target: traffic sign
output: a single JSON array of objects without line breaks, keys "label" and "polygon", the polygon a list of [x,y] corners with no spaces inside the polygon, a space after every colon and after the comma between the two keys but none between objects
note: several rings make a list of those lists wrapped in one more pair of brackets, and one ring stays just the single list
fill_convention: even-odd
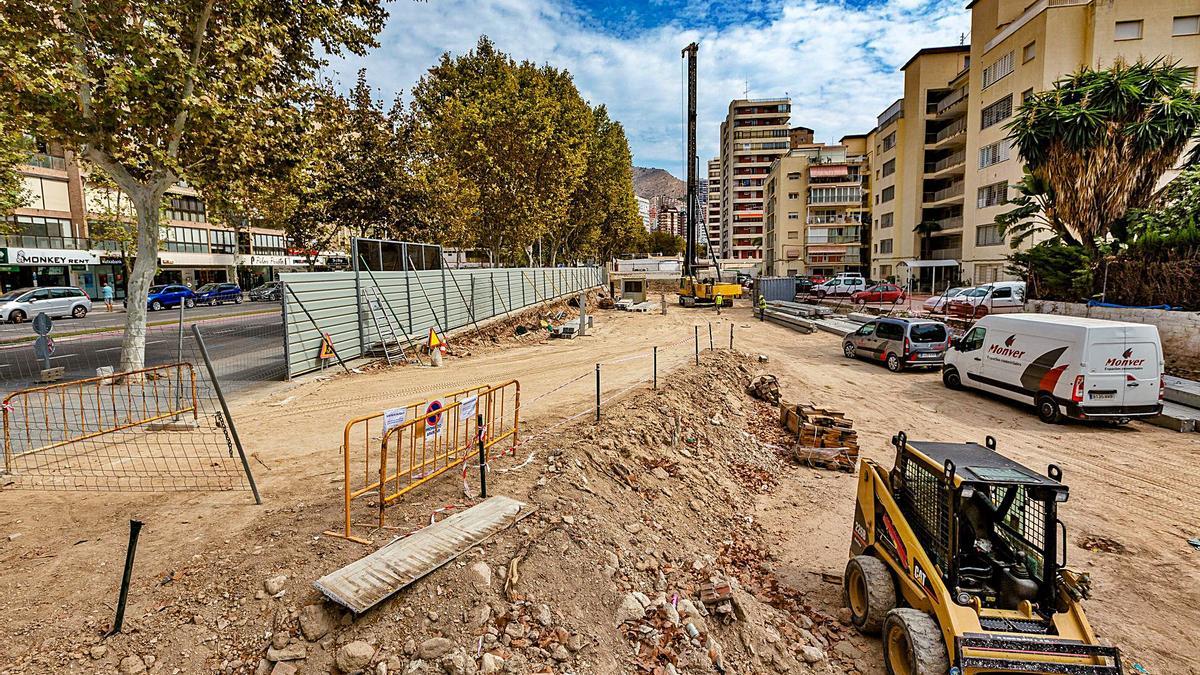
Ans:
[{"label": "traffic sign", "polygon": [[429,332],[428,347],[431,352],[435,349],[439,350],[442,354],[446,354],[446,344],[443,338],[431,327]]},{"label": "traffic sign", "polygon": [[426,428],[425,432],[427,437],[434,436],[439,432],[442,418],[441,410],[443,406],[440,400],[434,400],[428,404],[426,412]]},{"label": "traffic sign", "polygon": [[55,350],[54,342],[52,338],[43,335],[36,338],[34,343],[35,357],[46,362],[50,356],[54,354]]},{"label": "traffic sign", "polygon": [[53,323],[50,317],[43,312],[36,315],[32,323],[34,332],[42,336],[48,335],[53,330]]}]

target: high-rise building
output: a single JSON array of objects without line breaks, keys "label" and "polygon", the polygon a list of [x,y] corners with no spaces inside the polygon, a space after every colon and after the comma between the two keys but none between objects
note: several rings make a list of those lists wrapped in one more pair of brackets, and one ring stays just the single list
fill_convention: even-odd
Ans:
[{"label": "high-rise building", "polygon": [[[871,275],[877,278],[893,277],[926,290],[955,282],[983,283],[1006,278],[1006,258],[1013,251],[999,233],[995,217],[1007,210],[1012,185],[1022,180],[1023,162],[1007,138],[1006,124],[1029,95],[1052,88],[1055,81],[1083,66],[1107,68],[1119,59],[1130,61],[1166,57],[1194,70],[1200,63],[1200,7],[1192,0],[974,0],[971,4],[971,45],[922,49],[904,66],[904,96],[879,116],[872,162],[874,214]],[[1031,237],[1026,247],[1048,236]]]},{"label": "high-rise building", "polygon": [[761,262],[764,256],[763,187],[772,162],[789,150],[790,97],[764,99],[741,99],[732,101],[729,105],[726,119],[722,122],[720,147],[722,240],[721,245],[722,257],[745,261]]},{"label": "high-rise building", "polygon": [[809,142],[792,148],[772,163],[764,188],[765,239],[763,274],[779,276],[793,276],[799,274],[830,276],[842,272],[862,272],[867,262],[864,248],[870,220],[870,181],[869,144],[867,135],[848,135],[837,146]]},{"label": "high-rise building", "polygon": [[719,257],[721,248],[721,166],[719,158],[709,159],[707,164],[708,174],[706,199],[705,217],[703,226],[709,251]]},{"label": "high-rise building", "polygon": [[653,226],[651,215],[650,200],[640,196],[636,196],[639,216],[641,219],[646,232],[652,232]]}]

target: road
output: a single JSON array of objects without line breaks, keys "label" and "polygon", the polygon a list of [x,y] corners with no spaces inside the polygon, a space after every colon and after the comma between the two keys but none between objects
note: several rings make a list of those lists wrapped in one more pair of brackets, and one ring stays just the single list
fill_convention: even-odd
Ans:
[{"label": "road", "polygon": [[[227,390],[236,390],[264,380],[283,380],[284,374],[281,313],[271,312],[221,318],[221,314],[232,314],[234,305],[214,308],[197,308],[185,317],[185,327],[197,320],[220,379]],[[95,376],[96,369],[103,366],[116,366],[119,359],[122,333],[118,325],[111,331],[57,338],[50,366],[66,368],[65,379],[77,379]],[[0,389],[8,391],[32,385],[42,366],[35,358],[32,344],[24,343],[0,347]],[[146,366],[173,363],[179,360],[177,325],[148,327],[146,346]],[[185,329],[183,360],[199,365],[203,363],[189,330]],[[57,321],[53,335],[63,331],[63,326],[79,320]],[[32,327],[25,325],[16,327],[32,336]],[[152,320],[169,316],[165,313],[152,315]]]},{"label": "road", "polygon": [[[123,328],[126,318],[126,311],[118,304],[113,312],[106,312],[102,302],[94,302],[92,311],[83,319],[67,317],[55,320],[54,333],[61,336],[70,333],[108,328]],[[185,311],[185,320],[202,319],[273,310],[278,311],[278,303],[260,302],[245,302],[239,305],[231,304],[212,306],[199,306]],[[0,344],[24,338],[32,339],[35,335],[29,322],[21,324],[0,323]],[[148,323],[155,323],[176,321],[178,317],[178,307],[155,312],[148,312]]]}]

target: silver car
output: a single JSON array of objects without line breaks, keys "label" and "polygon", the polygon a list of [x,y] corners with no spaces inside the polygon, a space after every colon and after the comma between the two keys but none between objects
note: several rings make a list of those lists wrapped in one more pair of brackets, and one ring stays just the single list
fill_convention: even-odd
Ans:
[{"label": "silver car", "polygon": [[950,334],[943,322],[902,318],[882,317],[867,322],[856,331],[845,336],[843,343],[843,354],[849,358],[863,357],[883,363],[894,373],[908,368],[940,368],[950,341]]},{"label": "silver car", "polygon": [[77,318],[84,318],[92,307],[91,300],[83,290],[73,287],[41,287],[16,289],[0,295],[0,322],[21,323],[34,317],[40,313],[45,313],[53,318],[71,316]]}]

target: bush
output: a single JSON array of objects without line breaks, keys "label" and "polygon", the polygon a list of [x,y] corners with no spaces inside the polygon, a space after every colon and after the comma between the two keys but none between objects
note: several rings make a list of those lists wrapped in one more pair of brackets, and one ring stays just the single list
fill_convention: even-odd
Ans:
[{"label": "bush", "polygon": [[1026,251],[1018,251],[1009,256],[1008,273],[1027,281],[1026,295],[1027,299],[1038,299],[1077,302],[1085,300],[1091,292],[1093,275],[1088,256],[1082,246],[1045,242],[1034,246]]}]

